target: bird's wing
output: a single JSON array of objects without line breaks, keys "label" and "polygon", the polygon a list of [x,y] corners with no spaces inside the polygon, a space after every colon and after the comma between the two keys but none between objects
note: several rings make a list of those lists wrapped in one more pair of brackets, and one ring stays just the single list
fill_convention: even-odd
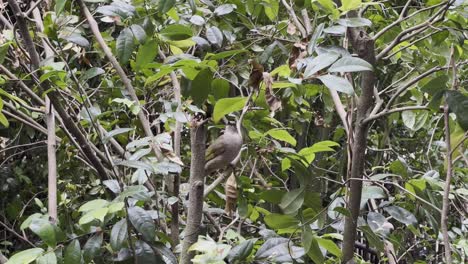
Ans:
[{"label": "bird's wing", "polygon": [[214,142],[206,149],[205,160],[208,161],[220,155],[225,152],[225,147],[223,143],[222,143],[218,140],[217,140]]}]

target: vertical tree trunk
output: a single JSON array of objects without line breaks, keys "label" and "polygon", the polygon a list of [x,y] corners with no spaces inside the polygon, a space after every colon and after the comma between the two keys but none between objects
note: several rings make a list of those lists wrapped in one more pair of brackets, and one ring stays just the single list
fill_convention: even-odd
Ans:
[{"label": "vertical tree trunk", "polygon": [[[56,149],[55,116],[53,107],[47,95],[45,99],[46,109],[45,117],[46,115],[47,133],[47,144],[48,166],[48,210],[49,216],[52,222],[55,222],[57,219],[57,174],[56,153]],[[36,26],[38,31],[43,32],[44,28],[43,23],[39,9],[36,7],[33,11],[33,17],[36,22]],[[54,54],[52,50],[48,45],[47,41],[42,37],[42,43],[44,47],[45,55],[46,59],[52,59],[53,61]],[[31,6],[35,5],[35,1],[31,2]]]},{"label": "vertical tree trunk", "polygon": [[[369,125],[361,123],[368,115],[374,102],[373,93],[375,82],[375,73],[370,71],[366,71],[361,73],[361,93],[358,100],[357,107],[357,112],[354,130],[354,139],[352,149],[351,174],[349,181],[350,187],[348,193],[348,208],[352,216],[345,218],[345,226],[343,244],[343,262],[345,263],[353,258],[354,252],[354,244],[356,237],[357,221],[360,211],[360,203],[362,191],[362,177],[364,169],[365,154],[367,146],[367,140]],[[374,66],[375,60],[374,41],[362,29],[356,28],[349,28],[348,32],[355,52],[362,58]],[[350,16],[356,15],[351,12]]]},{"label": "vertical tree trunk", "polygon": [[190,178],[189,182],[190,186],[187,222],[184,239],[182,245],[181,259],[180,264],[189,264],[194,255],[193,252],[188,252],[189,247],[196,242],[199,234],[199,228],[200,228],[203,211],[203,205],[204,183],[205,172],[204,168],[205,164],[205,152],[206,130],[204,124],[198,125],[195,120],[191,125],[191,155]]}]

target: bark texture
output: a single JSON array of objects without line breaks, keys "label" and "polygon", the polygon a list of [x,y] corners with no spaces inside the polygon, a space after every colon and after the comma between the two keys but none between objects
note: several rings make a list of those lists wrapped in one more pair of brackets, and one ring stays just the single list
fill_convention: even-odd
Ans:
[{"label": "bark texture", "polygon": [[[349,181],[348,202],[348,207],[351,213],[351,217],[346,217],[345,222],[345,227],[343,245],[343,262],[345,263],[352,259],[354,254],[354,244],[356,236],[357,221],[360,211],[360,203],[362,191],[362,178],[364,170],[364,165],[369,125],[363,121],[369,114],[374,103],[373,92],[375,81],[375,73],[370,71],[361,72],[361,93],[358,99],[356,117],[354,131],[354,138],[352,148],[351,172]],[[354,50],[360,57],[375,66],[375,58],[374,41],[361,28],[350,28],[348,32]]]},{"label": "bark texture", "polygon": [[191,260],[194,256],[193,252],[188,252],[189,247],[196,242],[198,237],[203,211],[203,201],[205,168],[204,170],[205,162],[205,153],[206,129],[204,124],[198,125],[194,122],[192,122],[192,127],[190,132],[191,144],[191,155],[190,178],[189,183],[191,187],[189,194],[189,199],[187,219],[187,224],[185,230],[185,234],[182,246],[181,258],[180,263],[185,264],[191,263]]}]

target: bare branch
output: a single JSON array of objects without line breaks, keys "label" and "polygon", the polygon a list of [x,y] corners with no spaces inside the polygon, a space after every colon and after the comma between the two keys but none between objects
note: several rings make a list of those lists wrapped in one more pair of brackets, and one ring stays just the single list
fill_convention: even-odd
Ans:
[{"label": "bare branch", "polygon": [[293,21],[296,26],[301,33],[302,38],[306,38],[307,36],[306,30],[299,20],[294,11],[292,7],[288,4],[286,0],[281,0],[282,4],[284,5]]},{"label": "bare branch", "polygon": [[[86,6],[83,0],[77,0],[81,8],[82,13],[86,18],[91,29],[98,43],[108,59],[111,63],[116,71],[133,101],[139,106],[139,101],[135,90],[130,80],[121,66],[106,43],[102,36],[96,21]],[[138,116],[140,122],[147,137],[154,137],[153,133],[151,130],[149,121],[145,115],[144,111],[139,111]],[[163,160],[163,155],[159,147],[154,144],[150,144],[158,160]]]}]

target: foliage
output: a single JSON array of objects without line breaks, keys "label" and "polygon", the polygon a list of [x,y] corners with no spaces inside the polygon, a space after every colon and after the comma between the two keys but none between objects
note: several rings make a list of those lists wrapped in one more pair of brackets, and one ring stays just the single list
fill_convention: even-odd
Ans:
[{"label": "foliage", "polygon": [[[133,100],[123,80],[96,40],[77,1],[55,0],[50,7],[39,5],[44,31],[35,33],[33,23],[29,25],[37,50],[41,52],[49,44],[56,54],[48,59],[41,58],[41,69],[32,72],[23,43],[13,11],[7,6],[4,16],[13,26],[3,25],[0,34],[0,186],[0,224],[8,229],[1,229],[0,253],[9,257],[9,263],[108,263],[112,262],[177,263],[181,247],[170,236],[170,223],[180,218],[181,239],[185,234],[189,169],[191,156],[189,129],[198,115],[209,117],[209,138],[215,138],[224,119],[238,120],[247,105],[242,121],[244,144],[240,165],[235,170],[238,192],[237,211],[234,217],[224,215],[225,196],[220,185],[206,197],[200,238],[189,250],[196,253],[193,263],[335,263],[342,261],[343,219],[351,214],[346,199],[352,141],[350,137],[361,88],[361,73],[371,71],[377,76],[374,110],[370,115],[360,215],[358,221],[359,240],[369,245],[372,254],[383,262],[394,256],[398,263],[433,263],[442,261],[441,213],[443,189],[447,172],[447,159],[442,109],[446,102],[450,112],[450,140],[452,149],[453,175],[450,193],[449,233],[454,263],[465,263],[468,253],[466,206],[468,190],[466,155],[468,123],[466,1],[409,1],[404,20],[400,15],[407,1],[341,1],[322,0],[302,1],[257,0],[196,1],[85,0],[84,4],[91,10],[105,42],[135,88],[139,102]],[[45,106],[32,97],[31,93],[42,99],[52,91],[58,91],[67,112],[91,144],[109,173],[107,178],[100,177],[62,123],[63,117],[57,118],[58,220],[51,223],[47,207],[47,167]],[[375,39],[376,63],[372,64],[358,56],[348,40],[349,28],[363,28]],[[148,136],[138,118],[142,114],[149,119],[154,137]],[[180,158],[173,140],[181,123]],[[173,191],[173,175],[181,176],[180,193]],[[343,103],[346,125],[336,109],[337,100]],[[356,252],[356,259],[365,264],[367,252]],[[181,205],[177,218],[170,209],[176,202]],[[154,145],[162,150],[162,158],[153,153]],[[22,11],[30,10],[29,4],[21,4]],[[349,16],[357,10],[363,17]]]}]

